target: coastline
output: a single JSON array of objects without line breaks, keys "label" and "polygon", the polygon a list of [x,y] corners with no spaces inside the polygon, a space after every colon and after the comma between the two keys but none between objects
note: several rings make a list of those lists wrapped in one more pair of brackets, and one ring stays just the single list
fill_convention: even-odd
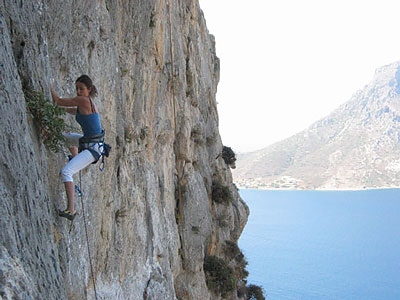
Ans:
[{"label": "coastline", "polygon": [[400,190],[400,186],[394,187],[379,187],[357,188],[322,188],[308,189],[300,188],[302,189],[296,188],[264,188],[248,187],[244,187],[238,186],[236,187],[240,190],[250,190],[271,191],[294,191],[298,192],[305,191],[318,191],[325,192],[323,191],[332,192],[340,192],[351,191],[358,192],[362,191],[381,190]]}]

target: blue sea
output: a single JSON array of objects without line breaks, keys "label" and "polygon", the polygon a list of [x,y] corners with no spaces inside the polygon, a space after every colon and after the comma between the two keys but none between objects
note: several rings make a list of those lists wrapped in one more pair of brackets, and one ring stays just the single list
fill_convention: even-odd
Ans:
[{"label": "blue sea", "polygon": [[321,191],[241,190],[240,194],[250,208],[250,214],[248,222],[239,241],[239,245],[248,261],[248,284],[255,284],[263,287],[266,299],[271,300],[396,300],[400,299],[400,189],[383,189],[379,190],[345,191]]}]

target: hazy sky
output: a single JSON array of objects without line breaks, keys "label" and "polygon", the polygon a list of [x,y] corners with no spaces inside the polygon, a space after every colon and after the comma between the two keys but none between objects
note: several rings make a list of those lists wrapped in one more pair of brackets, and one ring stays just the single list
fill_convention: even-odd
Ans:
[{"label": "hazy sky", "polygon": [[397,0],[337,0],[333,1],[319,0],[199,0],[205,16],[209,32],[215,36],[217,56],[221,59],[221,76],[217,94],[220,128],[223,144],[232,147],[235,152],[240,152],[256,150],[288,137],[306,128],[314,122],[327,115],[341,104],[349,100],[353,93],[362,88],[371,81],[377,68],[400,60],[399,10],[400,4]]}]

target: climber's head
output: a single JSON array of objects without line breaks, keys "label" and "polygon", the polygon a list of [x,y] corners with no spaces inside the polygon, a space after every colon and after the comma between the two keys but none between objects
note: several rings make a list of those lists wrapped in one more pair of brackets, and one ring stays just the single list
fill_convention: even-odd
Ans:
[{"label": "climber's head", "polygon": [[90,77],[86,75],[82,75],[75,81],[77,94],[79,96],[85,96],[90,97],[88,96],[95,97],[97,94],[97,90],[92,81]]}]

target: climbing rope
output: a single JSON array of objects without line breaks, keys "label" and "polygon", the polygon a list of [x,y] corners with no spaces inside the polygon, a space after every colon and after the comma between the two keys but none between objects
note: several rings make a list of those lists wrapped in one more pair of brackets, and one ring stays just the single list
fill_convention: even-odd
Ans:
[{"label": "climbing rope", "polygon": [[86,218],[84,207],[83,194],[80,188],[82,185],[82,181],[81,170],[79,173],[79,186],[75,186],[75,190],[76,189],[81,200],[82,213],[83,215],[84,225],[86,237],[89,260],[91,271],[91,275],[93,283],[94,292],[96,300],[98,299],[97,295],[96,284],[94,274],[94,270],[92,262],[91,254],[90,250],[88,232]]}]

